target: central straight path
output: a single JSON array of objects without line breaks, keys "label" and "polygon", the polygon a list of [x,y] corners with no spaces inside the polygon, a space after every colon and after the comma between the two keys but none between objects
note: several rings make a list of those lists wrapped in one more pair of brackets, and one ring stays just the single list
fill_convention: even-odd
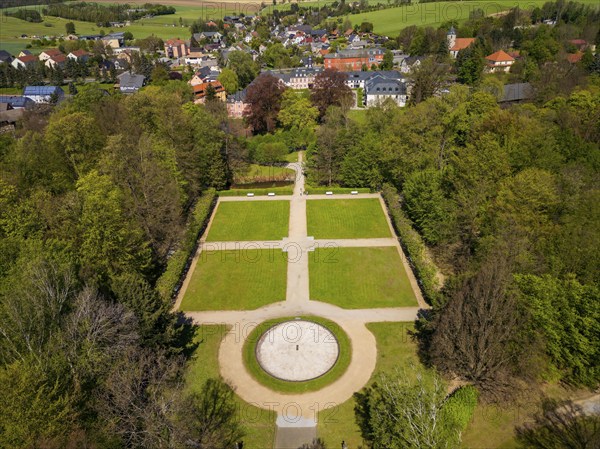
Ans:
[{"label": "central straight path", "polygon": [[[307,235],[306,199],[355,198],[379,198],[385,211],[385,206],[379,194],[337,195],[306,195],[301,151],[298,162],[287,165],[297,173],[293,195],[284,197],[221,197],[218,201],[264,201],[285,199],[290,201],[289,234],[281,241],[252,242],[254,247],[274,248],[286,251],[288,255],[286,300],[249,311],[202,311],[185,313],[197,324],[226,324],[231,328],[223,339],[219,351],[219,364],[222,377],[231,384],[242,399],[250,404],[277,412],[277,442],[293,437],[291,429],[297,429],[297,435],[315,435],[313,431],[305,432],[307,428],[317,426],[317,412],[336,406],[349,399],[368,382],[376,366],[377,354],[375,338],[365,325],[371,322],[408,322],[416,319],[420,310],[426,307],[411,269],[396,238],[352,239],[314,239]],[[276,392],[259,383],[249,374],[243,362],[243,348],[247,337],[255,327],[266,320],[288,316],[293,317],[318,315],[336,322],[346,333],[351,341],[352,353],[350,363],[345,373],[331,384],[317,391],[303,394],[287,394]],[[356,309],[344,309],[331,304],[310,300],[309,279],[309,252],[318,247],[324,247],[334,245],[344,247],[372,247],[397,246],[418,302],[419,307]],[[204,242],[211,225],[210,221],[197,253],[179,294],[176,307],[180,304],[201,251],[235,250],[250,242]],[[394,235],[393,228],[388,216],[389,231]],[[284,449],[282,444],[276,449]]]}]

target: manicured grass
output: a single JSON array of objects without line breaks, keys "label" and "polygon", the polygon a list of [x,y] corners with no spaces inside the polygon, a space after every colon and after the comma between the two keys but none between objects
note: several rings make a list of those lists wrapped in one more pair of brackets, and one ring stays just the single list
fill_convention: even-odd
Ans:
[{"label": "manicured grass", "polygon": [[208,249],[202,252],[181,305],[181,309],[185,311],[214,310],[253,310],[271,303],[285,300],[286,288],[287,262],[283,253],[279,250],[261,249],[242,249],[234,251],[212,251]]},{"label": "manicured grass", "polygon": [[334,199],[307,201],[308,236],[313,236],[317,239],[336,239],[392,237],[384,212],[377,198],[368,198],[364,199]]},{"label": "manicured grass", "polygon": [[367,124],[367,109],[354,109],[349,111],[348,112],[348,117],[352,120],[359,124]]},{"label": "manicured grass", "polygon": [[360,248],[338,247],[317,248],[309,257],[310,296],[312,300],[327,302],[348,309],[388,307],[400,307],[417,306],[417,302],[402,263],[396,247],[370,247]]},{"label": "manicured grass", "polygon": [[298,156],[299,152],[295,151],[289,153],[285,156],[285,160],[288,162],[297,162],[298,160]]},{"label": "manicured grass", "polygon": [[295,171],[286,167],[278,166],[268,166],[253,164],[251,164],[247,173],[241,176],[236,177],[235,184],[239,184],[257,182],[273,181],[294,180],[295,176]]},{"label": "manicured grass", "polygon": [[[416,345],[408,335],[408,331],[414,329],[413,323],[399,323],[371,323],[366,326],[375,336],[377,344],[377,362],[375,370],[369,382],[370,385],[382,373],[391,373],[398,369],[409,369],[411,365],[418,365],[419,361],[416,352]],[[350,448],[356,448],[360,446],[366,447],[362,439],[359,428],[355,419],[354,408],[356,404],[355,399],[351,399],[331,409],[320,411],[318,418],[318,436],[324,440],[327,447],[332,448],[338,447],[344,439]]]},{"label": "manicured grass", "polygon": [[256,196],[266,196],[270,193],[274,193],[278,196],[283,195],[292,195],[293,191],[293,186],[289,186],[287,187],[281,187],[259,188],[235,189],[225,190],[217,192],[218,196],[228,197],[237,196],[247,196],[248,193],[252,193]]},{"label": "manicured grass", "polygon": [[[185,381],[185,387],[188,392],[200,391],[207,379],[220,377],[218,365],[218,352],[220,343],[229,329],[224,325],[205,325],[197,328],[194,341],[198,346],[193,354],[186,370]],[[245,402],[236,396],[239,416],[246,432],[244,439],[244,448],[251,449],[263,449],[271,446],[274,439],[276,413],[256,407]]]},{"label": "manicured grass", "polygon": [[268,240],[280,240],[288,235],[289,216],[290,202],[283,201],[274,201],[222,202],[217,206],[217,210],[206,241],[245,241]]},{"label": "manicured grass", "polygon": [[296,319],[296,317],[291,317],[279,318],[266,321],[257,326],[249,335],[244,345],[243,352],[244,362],[247,369],[256,380],[273,390],[288,393],[303,393],[318,390],[330,384],[336,380],[346,371],[351,359],[351,343],[346,333],[334,322],[320,317],[312,316],[304,316],[303,319],[323,325],[332,332],[338,341],[339,349],[339,356],[334,366],[325,374],[317,379],[301,382],[291,382],[278,379],[273,377],[263,370],[259,364],[255,355],[255,348],[262,334],[275,325],[282,322]]}]

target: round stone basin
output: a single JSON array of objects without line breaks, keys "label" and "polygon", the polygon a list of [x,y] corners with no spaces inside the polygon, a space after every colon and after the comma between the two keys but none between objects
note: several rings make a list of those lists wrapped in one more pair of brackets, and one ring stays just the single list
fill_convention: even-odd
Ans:
[{"label": "round stone basin", "polygon": [[339,355],[339,346],[337,340],[331,331],[324,326],[307,320],[295,320],[280,323],[267,330],[260,338],[256,347],[256,355],[258,362],[263,369],[272,376],[282,380],[299,382],[317,378],[328,372],[335,364]]}]

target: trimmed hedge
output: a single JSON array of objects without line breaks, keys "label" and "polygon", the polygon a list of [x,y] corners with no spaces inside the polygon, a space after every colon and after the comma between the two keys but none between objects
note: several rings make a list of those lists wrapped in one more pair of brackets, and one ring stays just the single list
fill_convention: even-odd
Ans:
[{"label": "trimmed hedge", "polygon": [[247,196],[248,193],[254,193],[255,196],[265,196],[269,193],[274,193],[277,195],[293,195],[293,185],[288,187],[261,188],[255,189],[235,189],[218,191],[217,195],[226,197],[233,196]]},{"label": "trimmed hedge", "polygon": [[440,286],[436,276],[438,269],[427,258],[425,254],[426,247],[421,237],[418,233],[412,226],[412,222],[405,214],[400,205],[400,197],[394,187],[387,184],[382,188],[382,196],[387,206],[392,223],[400,239],[400,243],[416,276],[425,300],[431,305],[435,305],[437,299]]},{"label": "trimmed hedge", "polygon": [[443,406],[444,422],[451,423],[457,429],[462,432],[472,420],[475,408],[477,404],[479,393],[475,386],[467,385],[456,390],[449,396],[446,399]]},{"label": "trimmed hedge", "polygon": [[334,194],[349,194],[353,191],[357,191],[359,193],[371,193],[370,188],[354,188],[332,187],[316,187],[306,186],[304,191],[308,192],[308,195],[320,194],[324,194],[330,191]]},{"label": "trimmed hedge", "polygon": [[201,195],[197,201],[191,214],[185,234],[181,241],[178,249],[172,254],[167,263],[167,267],[164,272],[157,281],[156,288],[163,299],[170,300],[176,295],[179,290],[197,247],[198,239],[202,234],[206,228],[217,199],[216,193],[214,189],[209,189]]}]

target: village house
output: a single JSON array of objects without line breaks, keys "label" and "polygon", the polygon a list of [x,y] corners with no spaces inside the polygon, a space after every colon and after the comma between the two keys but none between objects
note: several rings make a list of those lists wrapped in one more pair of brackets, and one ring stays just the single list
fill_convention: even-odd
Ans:
[{"label": "village house", "polygon": [[82,49],[78,49],[71,52],[67,55],[67,59],[68,58],[75,61],[85,62],[89,59],[90,55],[91,54]]},{"label": "village house", "polygon": [[228,116],[232,118],[243,118],[244,112],[248,106],[246,99],[247,90],[245,89],[239,91],[232,95],[227,96],[227,108]]},{"label": "village house", "polygon": [[197,85],[193,87],[194,95],[194,104],[204,104],[206,100],[207,93],[210,85],[214,90],[216,100],[217,99],[224,102],[226,101],[226,92],[222,84],[218,81],[213,81],[204,83]]},{"label": "village house", "polygon": [[48,68],[55,69],[64,67],[65,64],[67,60],[67,57],[63,54],[61,53],[51,57],[45,61],[45,66]]},{"label": "village house", "polygon": [[0,64],[3,63],[5,63],[10,64],[13,60],[11,54],[4,50],[0,50]]},{"label": "village house", "polygon": [[28,98],[38,104],[49,103],[53,100],[60,101],[64,98],[64,92],[62,88],[58,86],[26,86],[23,91],[23,96]]},{"label": "village house", "polygon": [[373,65],[379,66],[383,60],[384,52],[381,48],[370,48],[366,49],[350,49],[342,50],[335,54],[326,54],[324,57],[324,64],[326,69],[335,69],[343,71],[361,70],[365,66],[369,68]]},{"label": "village house", "polygon": [[164,47],[165,55],[169,58],[183,58],[189,54],[189,48],[187,42],[180,39],[170,39],[164,42]]},{"label": "village house", "polygon": [[15,109],[24,109],[34,107],[35,103],[32,99],[21,95],[0,95],[0,104],[6,104],[10,105],[10,108]]},{"label": "village house", "polygon": [[129,73],[131,72],[125,72],[117,76],[118,82],[118,87],[121,93],[126,94],[130,94],[134,93],[138,91],[143,87],[145,83],[145,79],[144,75]]},{"label": "village house", "polygon": [[514,63],[515,59],[502,50],[500,50],[490,55],[486,56],[485,61],[486,59],[487,66],[486,70],[490,73],[503,72],[509,72],[511,67]]},{"label": "village house", "polygon": [[19,69],[19,68],[24,69],[34,66],[38,61],[37,57],[33,55],[23,55],[25,56],[20,56],[14,59],[11,64],[14,68]]},{"label": "village house", "polygon": [[457,38],[455,28],[451,27],[447,34],[448,49],[452,58],[456,58],[459,51],[467,48],[475,42],[475,38]]},{"label": "village house", "polygon": [[406,82],[404,80],[387,78],[378,74],[365,83],[364,94],[364,104],[368,107],[376,106],[382,104],[385,100],[390,99],[396,103],[400,107],[404,107],[406,104],[408,99]]},{"label": "village house", "polygon": [[38,55],[38,59],[44,63],[49,60],[55,57],[63,54],[60,50],[56,49],[49,49],[42,52]]},{"label": "village house", "polygon": [[124,44],[125,39],[124,38],[124,32],[119,32],[117,33],[111,33],[106,35],[101,38],[105,45],[115,49],[122,47]]}]

